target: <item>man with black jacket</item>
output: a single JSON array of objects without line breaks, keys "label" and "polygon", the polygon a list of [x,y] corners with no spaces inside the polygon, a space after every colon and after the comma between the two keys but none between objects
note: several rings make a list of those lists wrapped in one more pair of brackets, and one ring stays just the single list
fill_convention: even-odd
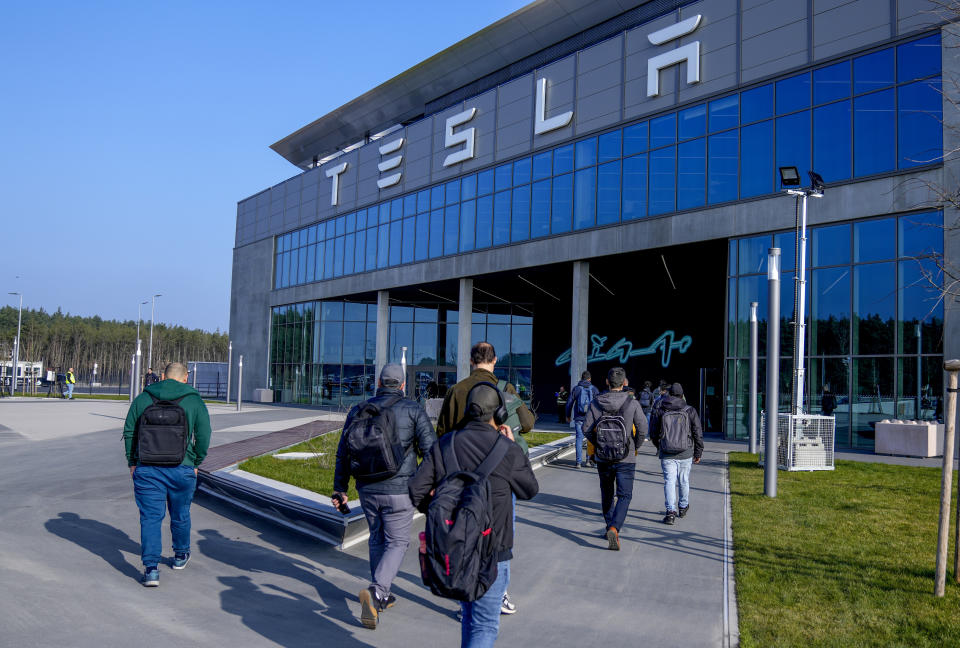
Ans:
[{"label": "man with black jacket", "polygon": [[[538,493],[539,487],[528,460],[518,445],[512,444],[501,462],[489,476],[492,496],[492,518],[499,573],[495,582],[479,600],[462,604],[461,646],[476,645],[492,646],[498,633],[502,599],[506,589],[513,544],[513,510],[512,495],[521,500],[529,500]],[[441,438],[424,460],[416,474],[409,482],[409,497],[421,512],[426,512],[433,492],[447,474],[442,457],[442,446],[450,443],[450,436],[456,436],[455,452],[462,471],[475,470],[492,449],[500,434],[513,437],[509,427],[496,425],[493,413],[503,404],[494,384],[476,385],[469,393],[465,410],[473,413],[458,430]]]},{"label": "man with black jacket", "polygon": [[[646,418],[638,401],[623,389],[626,378],[623,368],[615,367],[609,370],[606,380],[609,390],[600,394],[591,404],[584,421],[584,434],[592,444],[597,445],[596,425],[603,416],[621,416],[627,435],[626,455],[620,461],[604,461],[596,459],[601,489],[601,504],[606,527],[605,536],[610,550],[620,550],[619,535],[627,514],[632,496],[637,450],[643,443],[647,432]],[[614,492],[617,498],[614,504]]]},{"label": "man with black jacket", "polygon": [[[650,438],[658,450],[664,481],[665,504],[666,514],[662,523],[670,525],[674,524],[677,516],[684,517],[689,510],[689,475],[693,463],[700,463],[703,450],[702,426],[697,411],[684,400],[682,385],[673,382],[667,395],[663,397],[655,407],[651,415]],[[677,499],[678,483],[679,485],[679,509]]]},{"label": "man with black jacket", "polygon": [[[410,532],[414,510],[407,493],[408,482],[417,469],[417,455],[424,456],[430,451],[436,440],[429,418],[421,406],[413,400],[404,398],[404,372],[399,364],[386,364],[381,371],[379,387],[374,398],[367,401],[379,406],[388,405],[394,415],[396,439],[404,448],[404,461],[399,471],[391,477],[380,481],[368,481],[355,476],[361,505],[370,529],[368,544],[372,580],[370,586],[359,593],[361,608],[361,621],[365,627],[376,630],[380,611],[394,604],[395,598],[390,592],[391,584],[397,573],[409,543]],[[347,434],[342,434],[337,450],[332,503],[336,508],[346,503],[350,474],[350,457],[346,442]],[[343,431],[347,430],[362,403],[352,409],[344,423]]]}]

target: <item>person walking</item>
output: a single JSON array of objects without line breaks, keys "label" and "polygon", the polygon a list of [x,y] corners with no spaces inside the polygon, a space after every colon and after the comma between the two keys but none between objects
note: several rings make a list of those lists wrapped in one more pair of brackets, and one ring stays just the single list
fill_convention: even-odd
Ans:
[{"label": "person walking", "polygon": [[135,500],[140,513],[141,535],[141,558],[145,569],[142,584],[146,586],[158,586],[162,546],[161,527],[165,513],[169,510],[174,555],[171,565],[176,571],[185,568],[190,558],[190,507],[197,483],[198,468],[207,454],[211,435],[209,414],[200,394],[187,384],[187,368],[179,363],[170,363],[164,369],[163,380],[148,387],[131,404],[124,424],[123,435],[127,461],[134,486]]},{"label": "person walking", "polygon": [[655,396],[652,390],[652,382],[648,380],[643,382],[643,388],[638,396],[638,400],[640,403],[646,416],[649,430],[650,418],[654,402]]},{"label": "person walking", "polygon": [[684,400],[682,386],[678,383],[672,383],[668,393],[652,411],[650,436],[652,441],[658,450],[664,482],[665,507],[666,511],[663,524],[673,525],[677,517],[685,518],[689,509],[689,476],[693,462],[699,465],[704,448],[701,423],[697,411]]},{"label": "person walking", "polygon": [[[497,565],[497,578],[478,600],[461,603],[461,648],[488,648],[493,646],[498,634],[502,603],[508,585],[514,536],[513,512],[515,499],[529,500],[539,492],[539,486],[528,459],[517,444],[511,443],[500,461],[488,476],[492,501],[492,529]],[[409,483],[409,495],[414,505],[422,512],[427,513],[433,494],[448,473],[456,470],[444,461],[444,454],[453,452],[460,471],[475,471],[493,450],[501,435],[512,437],[510,428],[497,422],[497,416],[503,417],[504,401],[495,383],[481,382],[471,388],[464,400],[465,415],[459,428],[441,437]]]},{"label": "person walking", "polygon": [[76,378],[73,367],[70,367],[67,371],[65,380],[67,387],[67,393],[66,398],[72,400],[74,387],[76,383]]},{"label": "person walking", "polygon": [[[584,462],[584,422],[591,404],[599,394],[599,390],[591,382],[592,377],[590,371],[583,371],[579,382],[572,390],[568,400],[566,410],[567,418],[573,421],[576,433],[576,468],[580,469]],[[592,458],[588,458],[592,463]]]},{"label": "person walking", "polygon": [[144,379],[144,387],[146,387],[157,382],[161,379],[155,374],[152,367],[149,367]]},{"label": "person walking", "polygon": [[[374,397],[353,407],[345,420],[336,456],[332,503],[336,508],[346,505],[350,476],[356,480],[360,501],[370,532],[368,542],[371,579],[370,585],[359,593],[361,608],[361,624],[370,629],[377,629],[381,611],[393,605],[396,599],[390,590],[408,546],[414,510],[408,494],[408,482],[417,469],[417,456],[424,457],[437,440],[425,410],[417,402],[404,397],[405,378],[402,366],[392,363],[384,366],[380,373],[379,386]],[[381,449],[384,436],[392,444],[399,445],[399,459],[397,471],[380,478],[368,474],[374,465],[364,459],[371,454],[361,447],[363,442],[373,440],[377,450]]]},{"label": "person walking", "polygon": [[601,506],[605,524],[605,535],[610,550],[620,550],[619,538],[631,501],[638,448],[643,444],[647,431],[646,419],[639,402],[623,390],[625,375],[623,368],[615,367],[609,370],[606,381],[608,390],[597,397],[591,405],[584,420],[584,435],[594,446],[601,491]]}]

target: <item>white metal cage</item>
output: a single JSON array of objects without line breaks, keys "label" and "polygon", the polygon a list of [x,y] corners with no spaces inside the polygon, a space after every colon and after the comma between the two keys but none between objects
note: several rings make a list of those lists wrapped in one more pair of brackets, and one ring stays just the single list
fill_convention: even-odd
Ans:
[{"label": "white metal cage", "polygon": [[[804,414],[799,415],[780,413],[777,418],[778,445],[777,450],[778,469],[791,471],[834,470],[835,417],[831,416]],[[759,449],[759,464],[765,465],[765,443],[767,423],[766,412],[761,414]]]}]

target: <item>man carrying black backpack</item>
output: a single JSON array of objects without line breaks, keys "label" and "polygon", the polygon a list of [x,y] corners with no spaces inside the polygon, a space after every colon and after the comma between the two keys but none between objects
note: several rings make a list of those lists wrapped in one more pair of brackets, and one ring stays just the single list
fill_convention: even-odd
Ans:
[{"label": "man carrying black backpack", "polygon": [[374,397],[353,407],[345,420],[337,451],[332,504],[343,511],[346,507],[349,481],[351,475],[356,481],[361,505],[370,529],[368,544],[372,580],[370,586],[359,593],[362,623],[366,628],[376,629],[381,611],[394,604],[396,598],[389,592],[408,546],[414,510],[407,492],[409,479],[417,470],[417,455],[424,457],[437,440],[426,412],[417,402],[404,398],[404,370],[399,364],[386,364],[380,372],[380,385]]},{"label": "man carrying black backpack", "polygon": [[[494,383],[480,382],[472,387],[466,397],[465,419],[460,428],[441,437],[409,483],[409,493],[414,505],[427,515],[422,562],[425,580],[435,593],[462,601],[461,646],[492,646],[498,634],[503,596],[506,590],[513,545],[513,497],[527,501],[537,494],[539,487],[528,460],[517,443],[504,443],[503,436],[510,440],[514,432],[504,423],[508,415],[503,396]],[[459,488],[471,484],[480,485],[487,497],[488,509],[478,512],[468,505],[474,500],[458,495],[477,488]],[[465,545],[474,549],[468,556],[462,551]]]},{"label": "man carrying black backpack", "polygon": [[184,569],[190,558],[190,507],[196,487],[198,468],[207,454],[211,435],[209,414],[200,394],[187,383],[187,368],[179,363],[169,363],[164,370],[163,380],[147,387],[131,404],[123,429],[126,455],[134,485],[135,499],[140,512],[142,562],[145,568],[143,586],[158,586],[161,555],[161,526],[165,513],[169,509],[174,558],[171,565],[174,570]]},{"label": "man carrying black backpack", "polygon": [[573,421],[576,433],[576,468],[581,468],[583,461],[584,422],[591,404],[600,392],[591,382],[591,375],[589,371],[582,371],[580,382],[574,387],[567,402],[567,418]]},{"label": "man carrying black backpack", "polygon": [[605,536],[610,550],[620,550],[619,534],[627,514],[632,496],[637,449],[643,444],[647,431],[646,418],[638,401],[622,390],[626,377],[623,368],[615,367],[609,370],[606,380],[609,390],[599,395],[590,406],[584,422],[584,435],[594,445],[601,490],[601,504],[606,527]]},{"label": "man carrying black backpack", "polygon": [[[677,516],[684,517],[689,510],[689,476],[692,463],[700,463],[703,447],[702,426],[696,410],[683,399],[683,389],[679,383],[673,383],[670,387],[667,395],[661,399],[652,412],[650,435],[652,441],[658,450],[664,481],[665,504],[666,514],[662,523],[673,525]],[[679,486],[679,509],[677,499],[678,484]]]}]

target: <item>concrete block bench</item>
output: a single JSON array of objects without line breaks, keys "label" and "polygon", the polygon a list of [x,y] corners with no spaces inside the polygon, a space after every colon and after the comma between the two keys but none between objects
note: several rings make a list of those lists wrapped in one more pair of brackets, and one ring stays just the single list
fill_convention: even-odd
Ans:
[{"label": "concrete block bench", "polygon": [[944,426],[935,422],[927,421],[882,420],[876,423],[875,448],[875,454],[881,454],[900,455],[918,457],[931,457],[942,456],[943,448]]}]

